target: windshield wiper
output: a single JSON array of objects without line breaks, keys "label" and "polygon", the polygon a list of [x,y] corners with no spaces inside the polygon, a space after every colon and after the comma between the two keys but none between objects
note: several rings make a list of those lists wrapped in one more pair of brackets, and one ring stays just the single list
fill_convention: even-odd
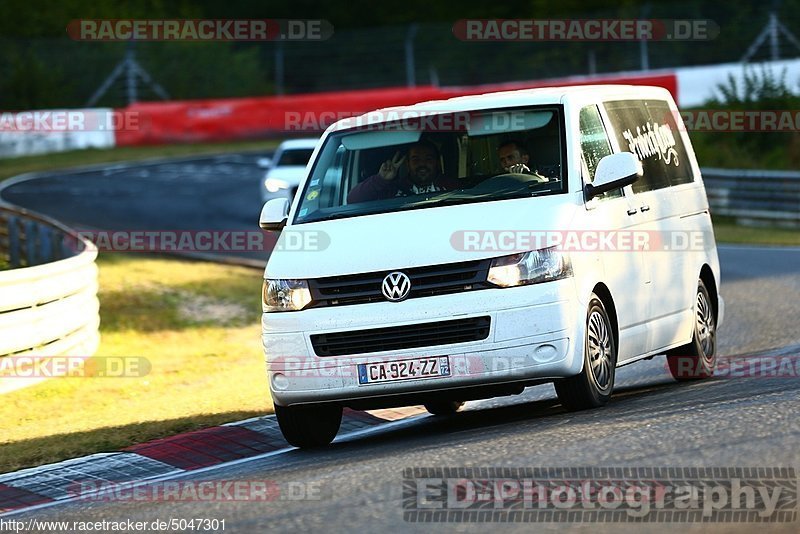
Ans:
[{"label": "windshield wiper", "polygon": [[493,200],[496,200],[490,197],[449,197],[430,201],[429,201],[424,204],[425,207],[432,207],[452,205],[481,202]]},{"label": "windshield wiper", "polygon": [[433,207],[468,203],[485,202],[518,198],[528,198],[542,195],[544,192],[515,191],[499,195],[461,196],[453,196],[436,199],[432,199],[418,203],[416,206],[429,207]]},{"label": "windshield wiper", "polygon": [[364,215],[373,214],[369,212],[362,213],[360,212],[336,212],[326,216],[318,218],[305,219],[299,222],[304,223],[313,223],[330,220],[339,219],[357,216]]}]

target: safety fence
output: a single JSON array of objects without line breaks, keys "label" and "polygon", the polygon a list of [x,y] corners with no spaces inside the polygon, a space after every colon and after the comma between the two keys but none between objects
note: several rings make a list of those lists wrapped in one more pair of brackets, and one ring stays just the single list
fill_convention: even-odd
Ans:
[{"label": "safety fence", "polygon": [[96,351],[99,341],[99,311],[96,257],[98,252],[95,246],[58,222],[38,214],[8,205],[1,205],[0,210],[0,358],[11,355],[44,357],[62,355],[89,356]]}]

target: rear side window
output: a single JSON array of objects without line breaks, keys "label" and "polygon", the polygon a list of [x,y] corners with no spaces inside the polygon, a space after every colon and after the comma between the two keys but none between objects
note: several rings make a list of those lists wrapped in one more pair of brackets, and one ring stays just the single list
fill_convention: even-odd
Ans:
[{"label": "rear side window", "polygon": [[664,188],[694,181],[688,156],[676,124],[675,117],[666,102],[659,100],[622,100],[604,103],[604,106],[621,149],[634,153],[643,164],[644,176],[632,185],[634,193]]}]

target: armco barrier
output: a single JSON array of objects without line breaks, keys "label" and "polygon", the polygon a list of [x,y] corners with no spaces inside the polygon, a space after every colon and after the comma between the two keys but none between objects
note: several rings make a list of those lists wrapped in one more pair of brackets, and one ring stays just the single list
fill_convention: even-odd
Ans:
[{"label": "armco barrier", "polygon": [[0,205],[0,358],[11,355],[44,357],[62,355],[89,357],[96,351],[99,341],[99,311],[96,257],[97,248],[59,223],[46,217],[8,205]]},{"label": "armco barrier", "polygon": [[702,172],[712,214],[735,217],[740,223],[757,222],[761,221],[777,225],[791,227],[800,227],[800,171],[780,171],[702,168]]}]

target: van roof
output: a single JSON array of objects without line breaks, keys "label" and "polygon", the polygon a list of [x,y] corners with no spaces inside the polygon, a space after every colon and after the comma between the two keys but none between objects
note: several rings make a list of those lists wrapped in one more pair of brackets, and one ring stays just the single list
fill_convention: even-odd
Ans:
[{"label": "van roof", "polygon": [[665,88],[650,86],[605,84],[605,85],[564,86],[503,91],[475,95],[459,96],[447,99],[427,101],[412,105],[388,107],[368,112],[359,116],[345,118],[331,126],[330,130],[338,130],[396,120],[399,113],[431,113],[483,110],[524,105],[537,105],[558,104],[568,97],[591,96],[594,101],[606,100],[610,98],[663,98],[669,94]]}]

